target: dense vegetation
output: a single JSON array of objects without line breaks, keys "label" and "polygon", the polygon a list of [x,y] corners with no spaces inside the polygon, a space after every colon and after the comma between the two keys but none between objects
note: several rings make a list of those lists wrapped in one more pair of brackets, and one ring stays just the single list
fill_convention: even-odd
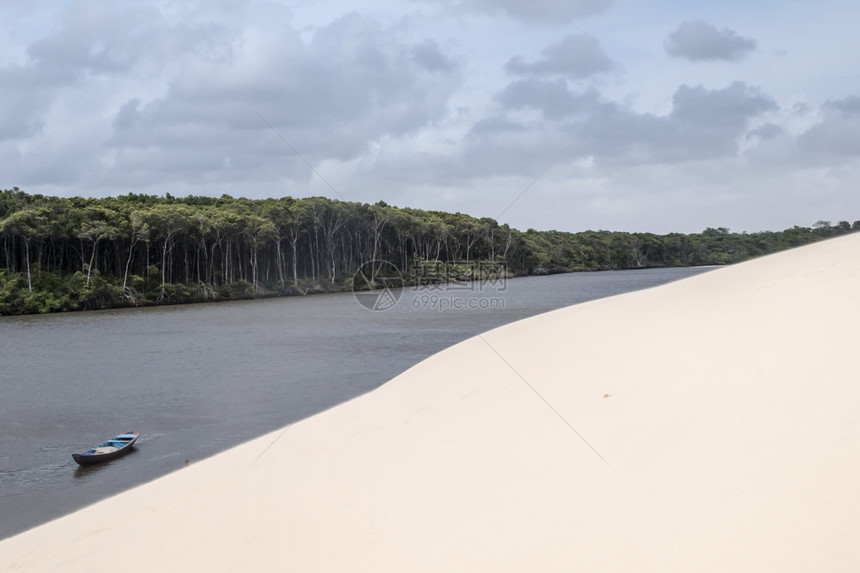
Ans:
[{"label": "dense vegetation", "polygon": [[859,229],[860,222],[832,224],[820,220],[813,228],[795,227],[786,231],[736,234],[720,227],[697,234],[656,234],[597,231],[574,233],[551,231],[518,231],[489,218],[388,206],[382,202],[372,205],[313,198],[248,199],[135,195],[98,199],[62,198],[28,194],[16,189],[0,191],[0,314],[17,314],[151,304],[222,300],[352,289],[353,274],[365,263],[375,260],[389,261],[410,277],[409,269],[432,260],[468,277],[478,268],[518,275],[634,268],[728,264]]}]

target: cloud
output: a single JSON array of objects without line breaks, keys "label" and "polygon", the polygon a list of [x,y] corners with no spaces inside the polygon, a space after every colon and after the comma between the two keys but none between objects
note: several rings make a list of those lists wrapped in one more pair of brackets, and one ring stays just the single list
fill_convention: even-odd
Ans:
[{"label": "cloud", "polygon": [[593,15],[600,13],[607,9],[612,3],[608,0],[568,0],[561,2],[554,0],[472,0],[466,2],[481,9],[491,11],[500,10],[515,18],[528,22],[539,23],[565,23],[575,19]]},{"label": "cloud", "polygon": [[588,35],[576,35],[572,34],[564,37],[560,42],[547,46],[542,52],[542,58],[533,63],[526,63],[518,56],[511,59],[506,65],[506,69],[510,74],[525,75],[537,75],[558,74],[576,78],[583,78],[612,69],[614,64],[603,51],[597,39]]},{"label": "cloud", "polygon": [[[644,169],[649,173],[704,170],[711,164],[728,165],[741,159],[746,135],[755,119],[777,108],[775,101],[754,87],[738,81],[720,89],[708,89],[702,86],[680,86],[672,97],[672,110],[664,115],[640,113],[610,100],[593,88],[573,90],[561,79],[524,78],[512,82],[495,95],[497,106],[494,114],[485,114],[473,123],[468,133],[447,148],[416,153],[396,144],[386,145],[375,160],[373,177],[382,192],[398,194],[400,189],[414,189],[416,184],[437,189],[457,189],[459,194],[481,196],[486,209],[499,211],[504,207],[490,190],[513,187],[514,192],[519,191],[558,158],[542,178],[540,187],[555,188],[562,180],[578,186],[584,181],[617,181],[623,173]],[[393,203],[409,203],[408,199],[388,195]],[[727,175],[724,166],[717,172]]]},{"label": "cloud", "polygon": [[749,86],[743,82],[737,81],[720,90],[709,90],[701,86],[681,86],[674,95],[671,117],[687,127],[696,125],[719,131],[727,130],[737,131],[746,125],[750,118],[767,111],[776,109],[777,105],[771,98],[761,93],[759,89]]},{"label": "cloud", "polygon": [[773,123],[768,122],[755,129],[748,132],[745,138],[750,139],[758,138],[761,140],[768,140],[783,135],[785,132],[783,128]]},{"label": "cloud", "polygon": [[[284,138],[347,199],[495,215],[561,154],[514,211],[524,227],[636,227],[661,215],[668,229],[677,213],[701,226],[738,226],[732,218],[751,211],[750,205],[725,198],[761,194],[761,205],[777,202],[791,186],[795,214],[820,210],[822,188],[849,206],[860,204],[850,193],[860,167],[860,96],[845,97],[844,84],[853,77],[843,55],[851,35],[836,27],[831,35],[778,57],[735,31],[696,21],[655,30],[647,8],[607,11],[608,1],[432,0],[383,4],[246,2],[177,2],[70,0],[58,3],[13,3],[6,34],[0,37],[0,158],[5,186],[58,195],[112,195],[128,192],[249,196],[332,194],[280,137]],[[737,66],[702,66],[687,83],[665,67],[667,54],[693,61],[738,61]],[[802,16],[775,12],[769,42],[785,42]],[[753,77],[769,62],[774,72],[761,77],[762,89],[732,79]],[[693,194],[703,194],[701,214],[678,204]],[[793,95],[797,82],[816,85],[812,99]],[[640,47],[665,40],[665,50],[653,55]],[[575,20],[600,13],[592,31]],[[817,214],[812,220],[845,217],[838,212]],[[588,199],[572,198],[584,188]],[[671,207],[651,209],[662,200]]]},{"label": "cloud", "polygon": [[[662,116],[649,113],[638,113],[605,99],[594,88],[574,93],[563,81],[519,80],[510,84],[498,94],[497,99],[508,111],[531,109],[540,111],[543,120],[536,122],[522,122],[521,126],[535,132],[555,133],[555,137],[546,139],[560,149],[596,117],[601,117],[589,132],[586,141],[570,153],[581,157],[594,156],[598,165],[612,167],[645,164],[675,163],[736,156],[751,119],[778,107],[774,100],[757,89],[742,82],[735,82],[722,89],[710,90],[702,86],[680,86],[673,96],[671,113]],[[552,147],[543,145],[544,152],[548,157],[552,155]]]},{"label": "cloud", "polygon": [[[459,81],[458,67],[432,40],[409,45],[398,40],[396,30],[383,28],[373,21],[354,14],[340,18],[318,30],[308,44],[301,41],[297,32],[248,31],[229,61],[213,63],[198,58],[187,61],[182,74],[173,80],[166,95],[142,106],[130,99],[117,110],[111,145],[128,148],[156,145],[181,151],[197,136],[200,145],[207,145],[218,132],[221,142],[233,141],[238,149],[249,144],[243,140],[256,125],[252,136],[270,138],[270,130],[257,114],[264,118],[311,161],[354,158],[366,150],[367,143],[388,135],[400,135],[422,128],[446,113],[448,96]],[[290,156],[290,150],[279,143],[278,151]]]},{"label": "cloud", "polygon": [[720,30],[710,24],[700,21],[686,21],[665,40],[664,47],[669,55],[693,61],[734,61],[740,59],[756,49],[756,41],[740,36],[733,30],[726,28]]},{"label": "cloud", "polygon": [[828,111],[832,111],[845,115],[843,116],[854,117],[860,115],[860,96],[853,96],[838,100],[827,101],[824,106],[824,109]]},{"label": "cloud", "polygon": [[51,78],[36,70],[22,66],[13,65],[0,68],[0,85],[4,85],[3,96],[0,100],[0,141],[32,137],[42,131],[45,123],[43,114],[52,101]]},{"label": "cloud", "polygon": [[224,186],[239,185],[230,193],[254,195],[276,192],[287,181],[308,183],[314,176],[305,163],[280,139],[279,134],[315,166],[327,161],[348,162],[362,159],[375,142],[392,137],[407,137],[446,117],[449,98],[462,81],[460,63],[431,38],[406,39],[398,24],[388,26],[353,12],[312,30],[293,28],[283,12],[257,14],[208,12],[205,20],[186,25],[185,14],[150,13],[136,24],[122,24],[135,9],[83,2],[59,18],[51,33],[30,43],[21,63],[0,65],[0,80],[6,88],[0,106],[0,156],[14,158],[4,176],[12,185],[58,184],[86,179],[88,193],[115,193],[130,188],[173,189],[195,187],[202,193],[225,193]]},{"label": "cloud", "polygon": [[579,113],[593,113],[599,106],[599,94],[593,89],[589,89],[581,93],[575,93],[570,91],[565,81],[560,79],[554,80],[525,79],[512,82],[495,97],[507,109],[520,109],[529,108],[539,110],[546,119],[559,119]]},{"label": "cloud", "polygon": [[673,96],[671,112],[665,116],[619,112],[609,114],[607,131],[615,130],[616,137],[604,143],[605,153],[613,157],[613,163],[678,163],[736,157],[740,149],[740,144],[752,119],[778,107],[774,100],[757,89],[742,82],[734,82],[723,89],[710,90],[702,86],[680,86]]},{"label": "cloud", "polygon": [[490,14],[495,16],[502,14],[528,24],[567,24],[574,20],[599,14],[607,10],[612,4],[612,0],[566,0],[562,2],[554,0],[424,0],[428,2],[444,4],[451,7]]},{"label": "cloud", "polygon": [[67,12],[60,16],[54,33],[35,40],[26,47],[24,62],[0,66],[0,82],[4,87],[4,96],[0,105],[0,140],[14,138],[30,138],[42,132],[51,106],[63,101],[69,92],[77,88],[85,89],[99,82],[122,82],[164,67],[192,53],[213,54],[223,50],[225,29],[210,24],[199,26],[173,25],[164,20],[157,10],[132,6],[111,6],[97,2],[81,1],[73,4]]},{"label": "cloud", "polygon": [[456,70],[457,65],[452,59],[444,54],[436,41],[427,39],[411,48],[411,58],[429,72],[452,72]]},{"label": "cloud", "polygon": [[834,157],[855,159],[860,158],[860,96],[853,96],[838,100],[827,101],[822,107],[822,120],[798,137],[798,146],[806,159],[813,161]]}]

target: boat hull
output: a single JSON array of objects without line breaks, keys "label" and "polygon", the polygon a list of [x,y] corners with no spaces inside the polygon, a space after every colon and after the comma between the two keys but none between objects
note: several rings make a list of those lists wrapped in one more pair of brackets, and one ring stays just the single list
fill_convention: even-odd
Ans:
[{"label": "boat hull", "polygon": [[[81,465],[90,465],[110,461],[128,454],[132,449],[140,433],[132,432],[127,432],[126,434],[122,434],[95,448],[83,453],[73,453],[72,456],[75,462]],[[105,447],[116,447],[115,450],[107,452],[96,452],[95,450]]]}]

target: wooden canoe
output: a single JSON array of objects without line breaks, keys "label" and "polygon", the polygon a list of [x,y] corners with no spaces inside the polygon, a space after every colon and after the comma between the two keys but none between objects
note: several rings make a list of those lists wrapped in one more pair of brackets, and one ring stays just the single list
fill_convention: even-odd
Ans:
[{"label": "wooden canoe", "polygon": [[136,432],[129,431],[119,435],[101,444],[82,453],[73,453],[72,456],[75,462],[81,465],[86,465],[113,460],[126,454],[130,451],[140,434]]}]

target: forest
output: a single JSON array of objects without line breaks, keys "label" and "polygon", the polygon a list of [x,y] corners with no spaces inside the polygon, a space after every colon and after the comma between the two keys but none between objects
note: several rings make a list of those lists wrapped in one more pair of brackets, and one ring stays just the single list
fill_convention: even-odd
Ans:
[{"label": "forest", "polygon": [[665,235],[604,231],[563,232],[514,229],[491,218],[475,218],[470,215],[332,200],[322,197],[257,199],[193,196],[181,197],[134,194],[105,198],[66,198],[30,194],[16,188],[0,191],[0,315],[100,309],[114,307],[229,300],[352,290],[355,272],[370,261],[386,261],[400,270],[409,284],[410,271],[429,262],[445,268],[443,276],[460,280],[569,272],[730,264],[860,229],[860,223],[818,221],[811,227],[797,227],[776,232],[734,233],[725,228],[709,228],[697,234],[670,233]]}]

